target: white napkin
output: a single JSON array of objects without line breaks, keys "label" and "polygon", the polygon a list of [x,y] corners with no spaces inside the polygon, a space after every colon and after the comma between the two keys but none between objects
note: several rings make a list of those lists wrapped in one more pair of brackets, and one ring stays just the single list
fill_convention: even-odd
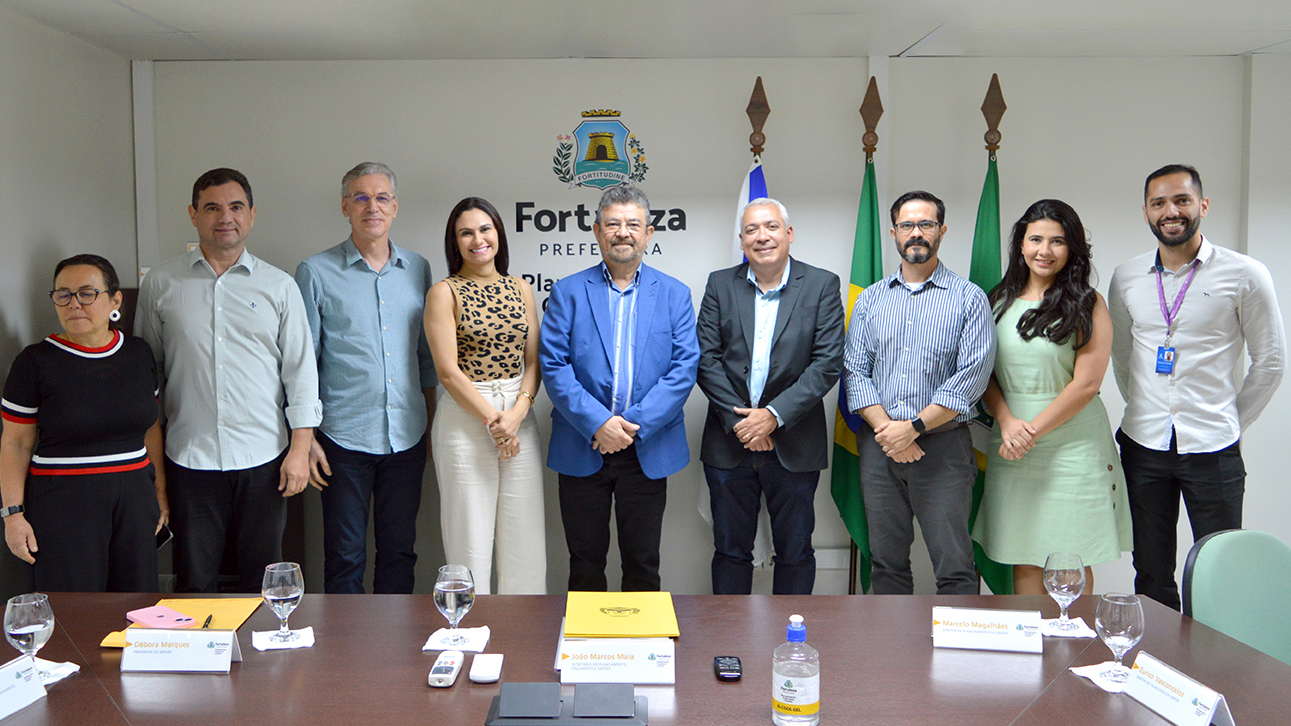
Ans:
[{"label": "white napkin", "polygon": [[252,631],[252,644],[255,649],[262,651],[276,649],[291,649],[312,647],[315,642],[314,630],[310,626],[303,629],[290,631],[301,635],[297,639],[284,643],[271,640],[272,636],[276,634],[278,630],[260,632]]},{"label": "white napkin", "polygon": [[49,674],[48,676],[41,675],[42,684],[48,686],[76,673],[80,670],[80,666],[76,664],[68,662],[58,663],[39,658],[34,658],[38,671],[43,671]]},{"label": "white napkin", "polygon": [[1114,660],[1098,664],[1071,668],[1071,672],[1079,676],[1087,678],[1104,690],[1110,693],[1122,693],[1125,687],[1125,682],[1117,683],[1103,678],[1101,673],[1115,666]]},{"label": "white napkin", "polygon": [[1061,630],[1054,626],[1060,619],[1042,619],[1041,624],[1041,632],[1043,636],[1077,638],[1093,638],[1097,637],[1096,632],[1089,627],[1082,618],[1070,618],[1070,622],[1080,625],[1079,627],[1071,630]]},{"label": "white napkin", "polygon": [[421,650],[426,651],[459,650],[465,652],[483,652],[489,641],[491,632],[487,625],[473,628],[460,628],[457,632],[463,637],[467,638],[467,642],[461,645],[449,645],[448,641],[452,636],[452,631],[446,628],[442,628],[434,632],[428,639]]}]

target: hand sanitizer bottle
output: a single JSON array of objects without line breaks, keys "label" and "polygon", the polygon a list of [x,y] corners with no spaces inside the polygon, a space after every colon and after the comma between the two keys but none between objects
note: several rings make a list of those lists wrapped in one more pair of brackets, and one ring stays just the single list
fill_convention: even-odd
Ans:
[{"label": "hand sanitizer bottle", "polygon": [[791,615],[786,635],[787,641],[776,648],[773,655],[772,720],[778,726],[814,726],[819,723],[820,677],[819,652],[805,642],[806,631],[802,615]]}]

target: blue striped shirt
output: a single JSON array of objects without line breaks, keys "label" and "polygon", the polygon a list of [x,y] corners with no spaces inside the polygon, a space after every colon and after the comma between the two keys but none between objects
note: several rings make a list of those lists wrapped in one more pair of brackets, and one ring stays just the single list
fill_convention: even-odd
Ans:
[{"label": "blue striped shirt", "polygon": [[995,331],[986,296],[978,287],[939,264],[927,281],[918,291],[909,290],[899,271],[866,288],[857,299],[849,324],[845,358],[844,382],[852,411],[881,404],[892,420],[912,420],[931,403],[959,412],[956,422],[972,419],[972,408],[985,391],[993,368],[996,349]]},{"label": "blue striped shirt", "polygon": [[612,362],[613,370],[612,395],[610,410],[613,415],[620,415],[632,405],[631,395],[633,380],[633,354],[635,337],[637,292],[640,281],[640,268],[636,270],[631,282],[625,289],[621,289],[615,284],[607,266],[602,262],[602,269],[607,286],[610,314],[613,321],[614,358]]}]

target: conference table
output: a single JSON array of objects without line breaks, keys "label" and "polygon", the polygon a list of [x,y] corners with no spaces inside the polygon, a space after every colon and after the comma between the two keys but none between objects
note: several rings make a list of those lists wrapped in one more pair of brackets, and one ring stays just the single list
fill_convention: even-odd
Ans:
[{"label": "conference table", "polygon": [[[1058,606],[1046,596],[677,596],[673,598],[681,634],[676,643],[676,686],[638,686],[635,693],[648,697],[650,724],[769,724],[772,650],[783,641],[789,615],[800,612],[805,618],[807,641],[821,653],[822,724],[1158,724],[1166,722],[1124,694],[1109,694],[1067,669],[1110,660],[1110,651],[1097,639],[1045,638],[1043,655],[932,648],[931,609],[934,605],[1034,610],[1055,618]],[[126,625],[125,612],[157,603],[158,595],[50,593],[58,627],[40,656],[80,664],[81,673],[49,687],[47,698],[8,718],[8,724],[332,724],[368,723],[481,724],[499,684],[471,684],[464,669],[450,689],[429,688],[425,679],[438,653],[420,650],[431,633],[447,624],[427,595],[306,595],[290,621],[293,628],[313,627],[318,642],[311,648],[260,652],[251,647],[251,631],[276,630],[277,619],[265,606],[258,609],[238,632],[244,659],[227,674],[121,673],[121,650],[99,647],[105,635]],[[1146,634],[1127,662],[1141,649],[1226,695],[1238,725],[1288,723],[1291,712],[1291,667],[1145,598]],[[502,682],[558,682],[554,662],[565,596],[479,596],[462,626],[489,625],[492,637],[485,651],[503,653]],[[711,666],[715,655],[736,655],[743,660],[744,679],[734,683],[717,682]],[[1072,605],[1071,613],[1092,625],[1097,597],[1085,596]]]}]

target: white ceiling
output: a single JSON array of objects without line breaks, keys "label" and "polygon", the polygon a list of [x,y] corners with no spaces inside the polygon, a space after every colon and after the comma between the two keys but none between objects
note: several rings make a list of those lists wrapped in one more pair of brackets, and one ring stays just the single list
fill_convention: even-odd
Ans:
[{"label": "white ceiling", "polygon": [[1291,1],[1274,0],[811,0],[313,0],[0,0],[1,4],[41,23],[133,60],[311,60],[606,58],[788,58],[900,56],[1156,56],[1291,53]]}]

